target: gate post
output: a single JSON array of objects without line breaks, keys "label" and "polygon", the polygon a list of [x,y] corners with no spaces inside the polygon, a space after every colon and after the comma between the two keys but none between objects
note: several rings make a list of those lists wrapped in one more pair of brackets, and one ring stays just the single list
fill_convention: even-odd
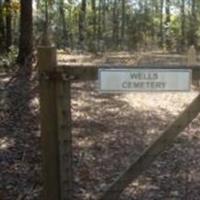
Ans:
[{"label": "gate post", "polygon": [[70,73],[56,72],[60,74],[56,80],[56,93],[57,115],[57,131],[59,147],[59,165],[60,187],[60,199],[63,200],[72,200],[73,181],[72,158],[72,143],[71,122],[71,80],[73,79],[70,75]]},{"label": "gate post", "polygon": [[71,86],[71,81],[70,74],[66,74],[66,76],[61,72],[57,71],[56,48],[49,46],[38,47],[38,63],[40,79],[40,102],[41,124],[41,137],[42,141],[43,161],[44,185],[44,200],[72,200],[72,185],[73,181],[72,162],[72,146],[71,123],[71,94],[70,90]]},{"label": "gate post", "polygon": [[56,85],[55,81],[51,81],[48,76],[44,76],[49,72],[53,71],[57,64],[56,57],[56,48],[49,46],[42,46],[38,48],[38,65],[40,77],[40,107],[41,129],[42,155],[43,161],[43,174],[44,174],[43,178],[44,184],[44,200],[60,200],[60,185],[59,164],[59,151],[57,127],[57,122],[56,93]]}]

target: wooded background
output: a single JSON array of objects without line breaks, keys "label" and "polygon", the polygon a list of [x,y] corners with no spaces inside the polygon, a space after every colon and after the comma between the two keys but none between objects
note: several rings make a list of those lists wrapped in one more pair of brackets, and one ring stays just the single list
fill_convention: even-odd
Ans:
[{"label": "wooded background", "polygon": [[150,50],[159,48],[181,52],[185,51],[187,47],[193,45],[199,50],[200,28],[199,30],[200,16],[200,1],[196,0],[102,0],[25,0],[0,0],[0,54],[7,52],[13,51],[18,53],[17,61],[23,64],[25,57],[31,54],[33,47],[37,46],[41,40],[42,33],[46,30],[48,24],[48,33],[50,37],[55,43],[58,48],[62,48],[79,49],[94,52],[110,50]]}]

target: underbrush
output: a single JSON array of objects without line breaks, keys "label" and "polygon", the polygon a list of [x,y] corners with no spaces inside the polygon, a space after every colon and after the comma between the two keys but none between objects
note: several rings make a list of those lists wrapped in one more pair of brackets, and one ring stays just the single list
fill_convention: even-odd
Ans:
[{"label": "underbrush", "polygon": [[3,72],[9,72],[14,70],[14,67],[13,67],[16,62],[16,60],[18,52],[17,48],[15,46],[11,46],[8,53],[3,53],[5,54],[0,55],[0,71]]}]

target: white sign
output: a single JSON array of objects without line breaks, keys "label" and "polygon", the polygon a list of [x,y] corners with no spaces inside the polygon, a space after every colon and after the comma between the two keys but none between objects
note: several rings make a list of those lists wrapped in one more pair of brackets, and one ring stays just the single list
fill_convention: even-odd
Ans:
[{"label": "white sign", "polygon": [[192,71],[189,69],[138,69],[140,68],[134,69],[107,69],[99,69],[99,76],[100,92],[109,93],[113,93],[137,91],[149,92],[160,91],[188,91],[190,90]]}]

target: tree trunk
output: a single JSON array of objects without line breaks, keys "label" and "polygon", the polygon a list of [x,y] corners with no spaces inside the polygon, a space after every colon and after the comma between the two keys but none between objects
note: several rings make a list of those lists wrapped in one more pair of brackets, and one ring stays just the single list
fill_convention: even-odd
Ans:
[{"label": "tree trunk", "polygon": [[185,35],[186,37],[185,32],[185,0],[181,0],[181,42],[180,46],[182,51],[184,51],[186,42],[185,42],[186,40],[186,38]]},{"label": "tree trunk", "polygon": [[97,26],[96,21],[96,0],[91,0],[92,13],[93,19],[93,40],[96,41],[96,33],[97,31],[96,24]]},{"label": "tree trunk", "polygon": [[102,33],[102,5],[103,7],[102,3],[104,2],[100,1],[99,2],[98,8],[99,6],[98,11],[98,49],[103,49],[101,47]]},{"label": "tree trunk", "polygon": [[118,39],[119,33],[119,24],[118,13],[119,15],[118,8],[118,4],[117,0],[114,0],[113,11],[113,24],[112,37],[112,41],[115,48],[118,47],[118,43],[119,43]]},{"label": "tree trunk", "polygon": [[102,0],[102,10],[103,8],[102,13],[102,31],[103,35],[105,35],[106,27],[106,21],[107,9],[106,0]]},{"label": "tree trunk", "polygon": [[[68,24],[69,28],[68,29],[68,37],[71,50],[72,49],[74,49],[74,37],[72,29],[73,25],[73,11],[71,7],[72,6],[69,6],[68,15],[69,19]],[[72,4],[71,0],[67,2],[71,3],[69,4]]]},{"label": "tree trunk", "polygon": [[166,5],[165,9],[166,13],[165,28],[165,38],[166,48],[169,50],[171,48],[171,44],[170,31],[171,14],[170,11],[170,0],[166,0]]},{"label": "tree trunk", "polygon": [[80,49],[84,50],[82,49],[84,49],[85,37],[86,16],[86,0],[82,0],[81,5],[79,16],[79,43]]},{"label": "tree trunk", "polygon": [[11,0],[5,0],[6,12],[6,50],[9,51],[10,49],[11,44],[12,46],[12,17],[11,4]]},{"label": "tree trunk", "polygon": [[0,0],[0,52],[1,54],[4,50],[5,46],[4,39],[5,41],[5,28],[3,14],[3,4],[2,0]]},{"label": "tree trunk", "polygon": [[163,25],[163,12],[164,4],[164,0],[161,0],[160,3],[160,47],[163,48],[164,44],[164,40]]},{"label": "tree trunk", "polygon": [[32,36],[33,21],[32,20],[32,0],[20,0],[21,7],[20,24],[20,29],[19,48],[19,52],[18,56],[17,61],[19,64],[25,64],[26,59],[32,54],[33,43]]},{"label": "tree trunk", "polygon": [[69,45],[69,41],[68,36],[69,35],[68,32],[67,24],[66,19],[64,7],[64,0],[60,0],[59,5],[59,9],[60,15],[62,22],[62,29],[63,33],[62,40],[64,47],[67,47]]},{"label": "tree trunk", "polygon": [[196,36],[197,28],[197,23],[196,8],[196,0],[192,0],[191,10],[191,14],[190,27],[191,27],[189,33],[190,31],[189,38],[189,45],[193,45],[196,46],[197,42],[197,34]]},{"label": "tree trunk", "polygon": [[125,45],[124,44],[124,40],[125,30],[125,10],[126,0],[122,0],[122,15],[121,30],[121,46]]},{"label": "tree trunk", "polygon": [[92,39],[91,43],[92,51],[96,52],[96,48],[97,34],[97,22],[96,7],[96,0],[91,0],[91,4],[92,16],[92,27],[93,31],[92,32],[92,36],[91,41]]}]

